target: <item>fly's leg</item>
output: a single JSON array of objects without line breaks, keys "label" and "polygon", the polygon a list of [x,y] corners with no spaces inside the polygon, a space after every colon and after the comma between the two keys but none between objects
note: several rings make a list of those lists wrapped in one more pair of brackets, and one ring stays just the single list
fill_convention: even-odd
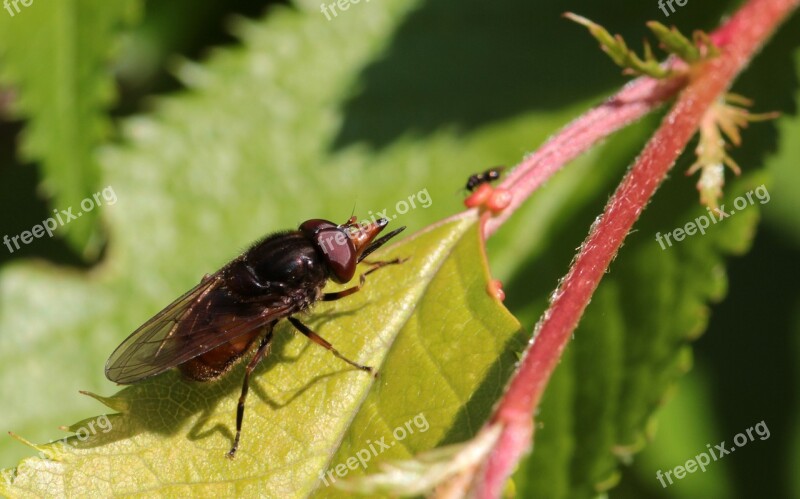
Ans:
[{"label": "fly's leg", "polygon": [[356,368],[370,373],[375,375],[375,372],[372,367],[360,364],[350,360],[344,356],[327,341],[298,320],[293,317],[288,317],[288,319],[294,327],[312,341],[317,344],[330,351],[335,356]]},{"label": "fly's leg", "polygon": [[232,447],[227,454],[227,457],[233,459],[238,447],[241,434],[245,404],[249,389],[249,379],[252,372],[258,364],[264,357],[268,353],[273,333],[272,329],[272,325],[269,325],[269,330],[262,339],[255,354],[248,364],[246,368],[242,389],[237,408],[236,427],[236,432],[234,442]]},{"label": "fly's leg", "polygon": [[361,275],[359,280],[359,284],[355,286],[337,292],[329,293],[324,293],[321,299],[323,301],[332,301],[340,299],[355,293],[363,287],[366,281],[366,276],[375,271],[385,266],[403,263],[406,259],[397,258],[392,260],[386,261],[369,262],[368,264],[371,268]]}]

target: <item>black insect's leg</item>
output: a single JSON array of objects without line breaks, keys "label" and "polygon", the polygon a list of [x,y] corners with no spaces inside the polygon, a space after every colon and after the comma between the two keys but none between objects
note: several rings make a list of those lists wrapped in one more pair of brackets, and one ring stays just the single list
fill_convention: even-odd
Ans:
[{"label": "black insect's leg", "polygon": [[273,335],[272,324],[269,324],[267,332],[261,341],[253,357],[246,367],[245,374],[240,397],[238,401],[236,423],[236,432],[233,445],[226,457],[234,458],[238,447],[241,433],[246,398],[249,390],[249,379],[252,372],[269,350],[271,340]]},{"label": "black insect's leg", "polygon": [[360,276],[359,284],[355,286],[337,292],[329,293],[324,293],[321,299],[323,301],[332,301],[340,299],[355,293],[362,288],[366,281],[366,276],[375,271],[385,266],[399,264],[405,261],[405,259],[396,258],[396,259],[388,261],[383,261],[371,262],[367,263],[372,267],[370,269]]},{"label": "black insect's leg", "polygon": [[372,267],[363,275],[367,275],[385,266],[392,265],[400,264],[408,260],[408,258],[395,258],[395,259],[384,261],[364,262],[364,264]]},{"label": "black insect's leg", "polygon": [[327,341],[298,320],[293,317],[288,317],[288,319],[293,326],[312,341],[332,352],[337,357],[354,367],[367,372],[374,373],[374,371],[372,367],[356,363],[346,358],[333,347],[332,344]]}]

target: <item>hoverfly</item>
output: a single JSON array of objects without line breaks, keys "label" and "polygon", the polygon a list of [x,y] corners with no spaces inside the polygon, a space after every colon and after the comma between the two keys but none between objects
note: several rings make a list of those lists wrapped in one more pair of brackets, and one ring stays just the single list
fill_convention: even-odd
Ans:
[{"label": "hoverfly", "polygon": [[505,166],[495,166],[483,172],[471,175],[468,179],[465,188],[467,191],[471,192],[480,185],[494,181],[500,178],[501,175],[505,168]]},{"label": "hoverfly", "polygon": [[239,444],[250,375],[267,353],[275,324],[285,318],[301,333],[352,366],[364,371],[373,372],[371,367],[354,362],[338,352],[332,345],[293,316],[306,310],[317,301],[333,301],[354,294],[364,285],[367,275],[386,265],[401,263],[399,259],[372,263],[355,286],[334,293],[322,293],[328,278],[343,285],[354,277],[357,264],[403,230],[399,228],[374,241],[375,237],[387,226],[388,220],[382,219],[360,226],[352,216],[346,223],[339,225],[320,219],[306,220],[297,230],[275,233],[257,242],[248,250],[213,274],[206,275],[199,284],[166,307],[131,334],[112,354],[106,363],[105,372],[108,379],[120,384],[132,384],[176,367],[188,378],[197,381],[215,380],[227,372],[243,356],[251,350],[256,350],[246,368],[240,397],[237,406],[235,439],[227,456],[233,459]]}]

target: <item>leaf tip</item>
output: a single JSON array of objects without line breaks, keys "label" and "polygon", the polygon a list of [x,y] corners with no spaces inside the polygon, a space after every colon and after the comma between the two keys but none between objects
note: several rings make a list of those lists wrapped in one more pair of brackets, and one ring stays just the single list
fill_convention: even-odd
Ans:
[{"label": "leaf tip", "polygon": [[11,437],[25,445],[39,452],[43,452],[44,448],[43,446],[36,444],[13,432],[8,430],[8,433]]},{"label": "leaf tip", "polygon": [[80,390],[79,393],[90,397],[98,401],[104,405],[118,412],[128,412],[130,407],[129,402],[123,398],[114,396],[112,397],[105,397],[88,391]]}]

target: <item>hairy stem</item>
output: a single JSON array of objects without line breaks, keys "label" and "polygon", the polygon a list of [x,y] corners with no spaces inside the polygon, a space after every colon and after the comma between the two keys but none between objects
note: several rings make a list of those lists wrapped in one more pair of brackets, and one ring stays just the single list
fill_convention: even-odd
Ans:
[{"label": "hairy stem", "polygon": [[[713,103],[725,93],[736,76],[781,23],[800,4],[800,0],[750,0],[711,37],[721,50],[721,55],[692,68],[688,84],[610,200],[601,216],[593,226],[565,278],[536,328],[535,339],[529,346],[487,425],[501,425],[502,433],[475,483],[478,497],[487,498],[499,497],[505,482],[521,458],[530,448],[533,431],[533,415],[546,385],[566,345],[593,293],[631,228],[680,154],[696,131],[705,113]],[[548,172],[556,170],[601,131],[589,120],[587,127],[577,135],[585,140],[566,151],[557,151],[547,147],[560,139],[554,138],[539,152],[527,159],[535,158],[539,166],[526,169],[507,179],[504,187],[512,191],[515,205],[509,207],[508,214],[548,176]],[[507,213],[484,224],[485,234],[491,234],[507,218]],[[638,84],[645,86],[647,78]]]},{"label": "hairy stem", "polygon": [[[532,154],[523,159],[503,181],[497,188],[507,189],[511,194],[511,204],[496,217],[487,217],[483,227],[484,237],[488,237],[498,229],[530,195],[570,161],[576,158],[596,144],[618,130],[634,122],[675,96],[687,83],[686,76],[677,76],[664,80],[659,80],[649,77],[640,77],[630,82],[619,92],[597,107],[585,113],[567,125]],[[680,61],[673,59],[667,65],[678,65]]]}]

